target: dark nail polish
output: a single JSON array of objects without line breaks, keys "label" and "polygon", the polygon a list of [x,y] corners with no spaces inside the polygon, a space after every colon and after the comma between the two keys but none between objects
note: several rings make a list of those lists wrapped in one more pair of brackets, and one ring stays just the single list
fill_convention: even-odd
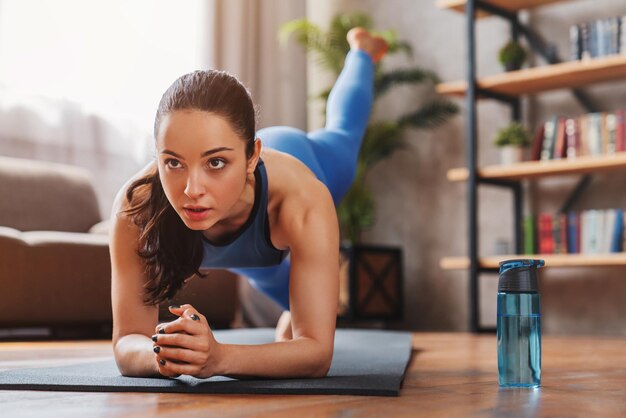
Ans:
[{"label": "dark nail polish", "polygon": [[165,332],[164,328],[160,328],[158,331],[159,334],[165,334]]},{"label": "dark nail polish", "polygon": [[167,362],[163,359],[162,359],[158,361],[160,362],[159,363],[164,366],[166,363]]},{"label": "dark nail polish", "polygon": [[190,318],[195,321],[199,321],[200,319],[197,315],[193,314],[189,316],[191,317]]},{"label": "dark nail polish", "polygon": [[153,349],[153,350],[155,353],[159,353],[160,352],[160,348],[159,346],[155,346]]},{"label": "dark nail polish", "polygon": [[180,305],[170,305],[169,308],[172,309],[179,309],[180,307]]},{"label": "dark nail polish", "polygon": [[154,335],[150,338],[155,342],[157,342],[158,337],[156,336],[158,335]]}]

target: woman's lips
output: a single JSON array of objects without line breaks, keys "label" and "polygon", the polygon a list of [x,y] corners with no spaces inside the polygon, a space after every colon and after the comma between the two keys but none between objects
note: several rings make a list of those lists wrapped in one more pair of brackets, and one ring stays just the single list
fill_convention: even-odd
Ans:
[{"label": "woman's lips", "polygon": [[185,213],[185,214],[190,220],[197,221],[205,219],[207,217],[210,210],[209,208],[205,208],[197,207],[198,208],[190,207],[186,207],[184,208],[183,209]]}]

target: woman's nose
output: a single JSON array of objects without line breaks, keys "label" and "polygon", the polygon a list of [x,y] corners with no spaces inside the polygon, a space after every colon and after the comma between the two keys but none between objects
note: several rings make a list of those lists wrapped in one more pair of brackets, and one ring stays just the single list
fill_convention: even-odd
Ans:
[{"label": "woman's nose", "polygon": [[191,172],[187,179],[186,186],[184,192],[187,196],[193,199],[203,196],[206,192],[206,190],[202,177],[199,173],[195,173]]}]

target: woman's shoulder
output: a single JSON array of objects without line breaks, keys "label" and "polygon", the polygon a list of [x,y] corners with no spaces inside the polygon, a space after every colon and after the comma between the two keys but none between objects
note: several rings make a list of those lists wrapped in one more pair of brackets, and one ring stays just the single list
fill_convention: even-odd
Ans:
[{"label": "woman's shoulder", "polygon": [[[268,210],[280,224],[291,223],[307,216],[311,213],[323,213],[335,211],[331,195],[327,188],[308,167],[294,157],[284,153],[268,149],[262,157],[267,171],[269,195]],[[325,211],[321,208],[330,209]]]},{"label": "woman's shoulder", "polygon": [[288,154],[276,150],[268,149],[263,152],[262,156],[267,174],[270,199],[278,197],[280,200],[291,199],[296,199],[302,201],[309,201],[314,202],[318,194],[327,192],[326,186],[318,180],[314,173],[303,163],[296,158]]}]

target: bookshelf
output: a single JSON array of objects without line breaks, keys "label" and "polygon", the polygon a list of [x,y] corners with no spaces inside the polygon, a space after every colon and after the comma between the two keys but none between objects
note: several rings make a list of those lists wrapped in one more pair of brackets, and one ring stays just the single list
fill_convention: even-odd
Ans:
[{"label": "bookshelf", "polygon": [[[477,80],[477,90],[511,96],[516,96],[544,92],[557,89],[571,88],[600,83],[626,79],[626,55],[596,58],[583,61],[575,61],[530,68],[485,77]],[[453,96],[465,96],[467,89],[467,81],[454,81],[437,85],[436,89],[438,93]],[[483,94],[478,97],[483,98]]]},{"label": "bookshelf", "polygon": [[[551,267],[575,267],[626,266],[626,254],[622,253],[620,254],[602,254],[598,255],[574,254],[550,254],[524,255],[523,258],[541,258]],[[445,257],[440,260],[440,267],[445,270],[464,270],[469,268],[469,257]],[[479,258],[479,264],[481,268],[497,270],[499,267],[499,262],[506,259],[510,259],[520,257],[519,255],[498,255],[500,256],[482,257]]]},{"label": "bookshelf", "polygon": [[[488,3],[513,13],[524,9],[529,9],[560,2],[569,0],[490,0]],[[458,12],[465,13],[466,0],[438,0],[435,5],[442,9],[450,9]],[[490,13],[483,10],[478,10],[475,17],[480,18],[490,16]]]},{"label": "bookshelf", "polygon": [[[626,266],[626,253],[616,254],[558,254],[522,255],[522,236],[523,194],[522,181],[539,179],[549,176],[582,175],[583,179],[568,201],[568,205],[574,200],[591,173],[606,172],[613,170],[626,170],[626,152],[608,155],[545,161],[529,161],[507,166],[478,166],[477,107],[479,100],[487,98],[494,99],[510,105],[513,119],[519,121],[521,117],[520,97],[559,89],[572,89],[575,96],[589,112],[597,111],[577,87],[626,80],[626,56],[618,55],[595,58],[582,61],[560,62],[555,52],[549,53],[545,45],[538,43],[536,34],[519,22],[517,11],[574,0],[437,0],[437,7],[465,13],[466,23],[467,71],[465,80],[440,83],[436,88],[440,94],[466,98],[466,133],[465,137],[467,167],[448,170],[447,179],[453,182],[466,182],[467,191],[468,243],[468,255],[460,257],[445,257],[440,260],[440,268],[448,270],[467,270],[469,277],[469,314],[470,330],[474,332],[489,330],[480,325],[478,281],[480,274],[497,272],[500,261],[513,258],[543,258],[550,267],[573,268],[607,266]],[[476,48],[475,31],[476,19],[494,14],[509,21],[514,39],[521,35],[525,36],[530,46],[538,52],[549,64],[540,66],[482,77],[476,77]],[[478,186],[486,184],[510,189],[514,198],[514,215],[515,255],[478,256]]]},{"label": "bookshelf", "polygon": [[[482,179],[505,180],[517,180],[559,175],[575,175],[608,171],[615,170],[626,170],[626,152],[622,152],[604,156],[585,156],[570,160],[564,159],[560,160],[538,161],[527,161],[507,166],[496,165],[483,167],[477,169],[477,176]],[[470,171],[466,168],[456,168],[448,171],[447,176],[448,180],[454,182],[467,181]]]}]

